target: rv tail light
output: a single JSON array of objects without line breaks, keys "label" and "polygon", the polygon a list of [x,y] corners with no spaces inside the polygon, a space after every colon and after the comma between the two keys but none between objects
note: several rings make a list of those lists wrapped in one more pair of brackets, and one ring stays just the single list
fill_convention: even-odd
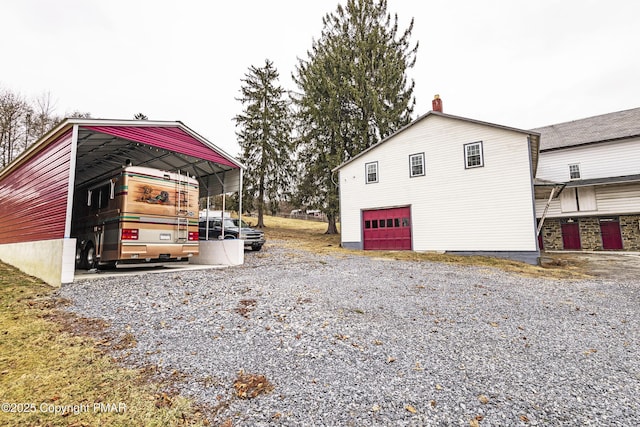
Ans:
[{"label": "rv tail light", "polygon": [[122,231],[121,236],[122,240],[138,240],[139,230],[137,229],[122,229]]},{"label": "rv tail light", "polygon": [[199,232],[189,232],[188,235],[188,240],[191,241],[197,241],[199,238]]}]

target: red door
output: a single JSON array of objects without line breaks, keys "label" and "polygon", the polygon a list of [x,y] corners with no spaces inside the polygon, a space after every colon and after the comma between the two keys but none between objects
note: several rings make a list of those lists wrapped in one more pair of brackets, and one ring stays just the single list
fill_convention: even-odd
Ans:
[{"label": "red door", "polygon": [[411,250],[412,246],[411,235],[410,207],[403,207],[401,208],[395,208],[363,211],[363,246],[365,250]]},{"label": "red door", "polygon": [[623,250],[623,245],[619,221],[616,219],[604,219],[600,219],[600,225],[603,248],[605,250]]},{"label": "red door", "polygon": [[563,242],[563,246],[565,250],[581,250],[580,234],[578,222],[562,223],[561,226]]}]

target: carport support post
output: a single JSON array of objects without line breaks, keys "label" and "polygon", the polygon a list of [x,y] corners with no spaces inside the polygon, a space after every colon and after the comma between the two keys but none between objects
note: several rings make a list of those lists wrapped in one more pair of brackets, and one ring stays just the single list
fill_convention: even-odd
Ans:
[{"label": "carport support post", "polygon": [[224,183],[223,181],[222,186],[222,193],[223,197],[222,201],[222,205],[221,226],[221,235],[224,240],[225,237],[225,222],[224,217],[225,219],[226,200],[226,197]]},{"label": "carport support post", "polygon": [[242,214],[243,210],[242,210],[243,188],[242,189],[243,181],[243,169],[242,166],[239,170],[239,187],[238,204],[239,226],[240,231],[242,228]]},{"label": "carport support post", "polygon": [[75,124],[72,128],[72,136],[68,184],[66,214],[65,227],[62,244],[61,265],[61,275],[60,279],[61,283],[73,283],[75,271],[76,239],[71,237],[71,232],[73,209],[73,204],[75,188],[75,174],[77,163],[77,151],[78,143],[79,125]]},{"label": "carport support post", "polygon": [[210,186],[207,186],[207,201],[205,219],[205,240],[208,241],[209,239],[209,220],[210,200]]}]

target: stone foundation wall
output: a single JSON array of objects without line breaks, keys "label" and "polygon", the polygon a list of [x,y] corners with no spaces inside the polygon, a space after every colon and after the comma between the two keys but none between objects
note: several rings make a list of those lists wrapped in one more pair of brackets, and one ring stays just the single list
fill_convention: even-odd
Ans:
[{"label": "stone foundation wall", "polygon": [[578,222],[580,231],[581,247],[584,250],[603,250],[600,226],[598,218],[591,217],[589,218],[580,218]]},{"label": "stone foundation wall", "polygon": [[620,222],[621,232],[623,240],[623,246],[625,250],[634,251],[640,251],[640,215],[631,215],[629,216],[620,216]]},{"label": "stone foundation wall", "polygon": [[544,221],[543,227],[540,233],[542,237],[543,243],[543,250],[563,250],[563,244],[561,228],[561,223],[559,219],[549,218]]},{"label": "stone foundation wall", "polygon": [[[583,250],[603,250],[600,225],[598,217],[583,217],[578,220],[580,231],[581,246]],[[640,251],[640,215],[634,215],[620,216],[619,219],[624,251]],[[543,244],[543,250],[564,250],[561,227],[561,219],[555,218],[547,218],[544,223],[541,233]]]}]

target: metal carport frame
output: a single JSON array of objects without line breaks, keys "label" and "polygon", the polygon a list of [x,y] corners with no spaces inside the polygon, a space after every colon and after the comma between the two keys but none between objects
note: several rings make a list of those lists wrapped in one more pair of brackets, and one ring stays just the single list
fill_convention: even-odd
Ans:
[{"label": "metal carport frame", "polygon": [[235,159],[179,121],[116,120],[68,118],[64,120],[30,147],[12,163],[0,171],[0,259],[54,286],[73,281],[75,262],[75,240],[70,237],[74,190],[80,186],[104,179],[127,163],[166,170],[179,170],[190,174],[200,180],[200,197],[237,190],[241,195],[243,165]]}]

